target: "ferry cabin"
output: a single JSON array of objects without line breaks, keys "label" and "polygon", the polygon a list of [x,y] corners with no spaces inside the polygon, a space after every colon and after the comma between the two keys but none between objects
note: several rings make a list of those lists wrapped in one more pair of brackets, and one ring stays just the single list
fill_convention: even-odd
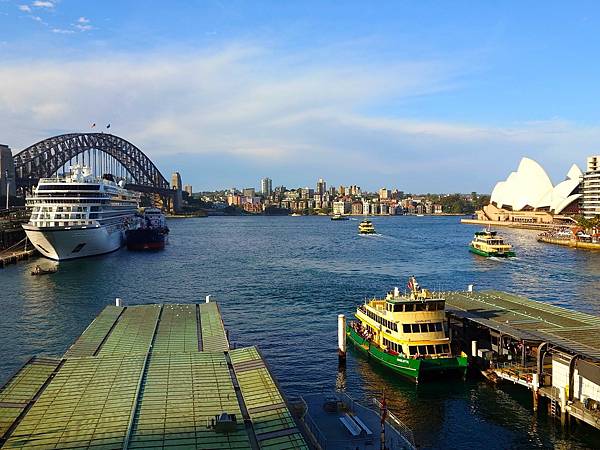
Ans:
[{"label": "ferry cabin", "polygon": [[445,300],[440,298],[416,298],[402,297],[389,293],[386,299],[374,299],[358,308],[356,316],[372,337],[372,342],[389,353],[415,358],[446,358],[451,357],[450,339],[446,335],[444,328],[445,312]]}]

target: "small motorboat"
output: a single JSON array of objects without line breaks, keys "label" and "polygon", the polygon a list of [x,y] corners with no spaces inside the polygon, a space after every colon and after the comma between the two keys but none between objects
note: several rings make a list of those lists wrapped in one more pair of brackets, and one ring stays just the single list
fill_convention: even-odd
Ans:
[{"label": "small motorboat", "polygon": [[31,273],[32,276],[40,275],[44,275],[56,273],[58,269],[56,268],[52,268],[44,269],[40,266],[38,265],[37,264],[35,268]]}]

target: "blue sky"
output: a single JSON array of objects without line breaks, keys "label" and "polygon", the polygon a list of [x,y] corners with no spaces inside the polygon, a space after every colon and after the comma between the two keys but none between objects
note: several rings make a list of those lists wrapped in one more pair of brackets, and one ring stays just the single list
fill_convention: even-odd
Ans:
[{"label": "blue sky", "polygon": [[320,176],[332,184],[357,184],[371,190],[384,186],[418,192],[491,191],[493,184],[515,170],[522,155],[532,157],[544,166],[555,183],[562,180],[572,162],[584,165],[586,155],[599,153],[600,6],[594,2],[379,2],[101,1],[0,1],[0,140],[17,151],[45,137],[65,132],[88,130],[91,123],[112,123],[111,130],[142,148],[167,176],[176,168],[195,189],[256,186],[262,176],[270,176],[276,185],[296,186],[313,185]]}]

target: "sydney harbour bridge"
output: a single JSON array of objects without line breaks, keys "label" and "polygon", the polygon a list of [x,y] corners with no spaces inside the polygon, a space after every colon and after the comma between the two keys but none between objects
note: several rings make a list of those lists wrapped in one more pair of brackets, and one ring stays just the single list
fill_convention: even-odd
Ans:
[{"label": "sydney harbour bridge", "polygon": [[77,163],[89,166],[95,175],[111,174],[119,180],[124,180],[128,189],[142,192],[155,203],[170,209],[174,206],[177,191],[171,189],[169,183],[156,166],[139,148],[121,137],[106,133],[72,133],[51,137],[38,142],[15,154],[11,164],[3,163],[1,178],[8,176],[8,180],[12,185],[12,191],[19,197],[23,197],[36,185],[40,178],[50,178],[62,173],[68,173],[70,166]]}]

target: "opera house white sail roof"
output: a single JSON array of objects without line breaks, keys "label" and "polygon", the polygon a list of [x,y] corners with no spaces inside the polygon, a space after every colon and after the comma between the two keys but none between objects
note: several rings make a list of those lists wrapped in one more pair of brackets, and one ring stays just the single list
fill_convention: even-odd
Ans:
[{"label": "opera house white sail roof", "polygon": [[569,171],[565,180],[554,186],[543,168],[534,160],[524,157],[521,161],[516,172],[512,172],[507,179],[496,184],[491,196],[491,201],[499,208],[509,208],[516,212],[524,209],[547,210],[559,215],[563,210],[581,196],[577,191],[583,174],[577,165],[573,164]]}]

